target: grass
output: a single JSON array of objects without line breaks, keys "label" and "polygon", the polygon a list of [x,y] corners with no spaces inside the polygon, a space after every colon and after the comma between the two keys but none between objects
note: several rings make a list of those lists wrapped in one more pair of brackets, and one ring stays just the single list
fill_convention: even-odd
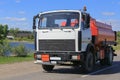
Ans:
[{"label": "grass", "polygon": [[18,62],[31,61],[33,60],[33,54],[31,55],[26,56],[28,57],[10,57],[0,56],[0,64],[9,64]]},{"label": "grass", "polygon": [[120,44],[116,45],[118,46],[114,46],[112,47],[116,50],[120,50]]}]

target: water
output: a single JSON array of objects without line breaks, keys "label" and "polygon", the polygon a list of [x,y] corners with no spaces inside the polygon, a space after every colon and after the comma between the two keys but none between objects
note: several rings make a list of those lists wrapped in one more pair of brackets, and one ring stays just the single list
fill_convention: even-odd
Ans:
[{"label": "water", "polygon": [[[23,45],[29,50],[32,52],[36,51],[35,50],[34,47],[34,44],[33,43],[23,42],[10,42],[10,46],[13,47],[18,46],[22,44]],[[10,56],[11,54],[12,53],[9,52],[5,53],[5,56]]]},{"label": "water", "polygon": [[21,44],[23,44],[26,48],[31,50],[34,51],[34,44],[33,43],[23,42],[10,42],[10,46],[13,47],[17,46]]}]

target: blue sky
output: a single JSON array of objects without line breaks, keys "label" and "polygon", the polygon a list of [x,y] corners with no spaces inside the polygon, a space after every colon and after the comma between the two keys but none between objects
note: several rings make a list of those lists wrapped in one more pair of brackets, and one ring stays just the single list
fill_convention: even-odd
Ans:
[{"label": "blue sky", "polygon": [[39,13],[40,12],[54,10],[72,9],[78,10],[82,9],[84,5],[87,6],[87,13],[88,11],[91,15],[91,16],[100,21],[103,22],[110,24],[110,22],[113,27],[113,31],[114,30],[120,31],[120,1],[118,0],[0,0],[0,24],[8,24],[9,28],[19,28],[21,30],[32,30],[32,20],[33,16]]}]

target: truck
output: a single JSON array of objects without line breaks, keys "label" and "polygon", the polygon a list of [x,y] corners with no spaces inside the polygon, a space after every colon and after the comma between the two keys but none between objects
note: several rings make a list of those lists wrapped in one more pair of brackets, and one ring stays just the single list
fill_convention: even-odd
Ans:
[{"label": "truck", "polygon": [[86,72],[90,72],[93,71],[94,68],[96,63],[100,63],[102,65],[112,65],[114,56],[116,56],[114,48],[112,47],[117,45],[116,39],[117,39],[116,33],[117,32],[112,30],[112,26],[108,24],[100,22],[95,19],[91,17],[89,13],[88,14],[85,7],[84,10],[58,10],[52,11],[42,12],[38,14],[33,17],[33,28],[34,34],[35,48],[34,59],[35,59],[34,63],[39,64],[41,64],[43,69],[48,72],[53,70],[56,65],[62,65],[77,66],[81,68],[82,68],[82,70]]}]

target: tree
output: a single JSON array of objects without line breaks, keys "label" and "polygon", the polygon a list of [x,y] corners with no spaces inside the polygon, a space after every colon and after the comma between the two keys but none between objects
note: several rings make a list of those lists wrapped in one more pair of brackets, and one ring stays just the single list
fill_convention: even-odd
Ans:
[{"label": "tree", "polygon": [[19,28],[14,28],[16,29],[12,28],[11,27],[10,32],[14,37],[16,37],[18,32],[19,32]]},{"label": "tree", "polygon": [[4,37],[5,39],[8,34],[8,25],[4,25],[3,31]]},{"label": "tree", "polygon": [[5,39],[8,33],[8,25],[1,25],[0,23],[0,44],[2,44],[4,39]]}]

